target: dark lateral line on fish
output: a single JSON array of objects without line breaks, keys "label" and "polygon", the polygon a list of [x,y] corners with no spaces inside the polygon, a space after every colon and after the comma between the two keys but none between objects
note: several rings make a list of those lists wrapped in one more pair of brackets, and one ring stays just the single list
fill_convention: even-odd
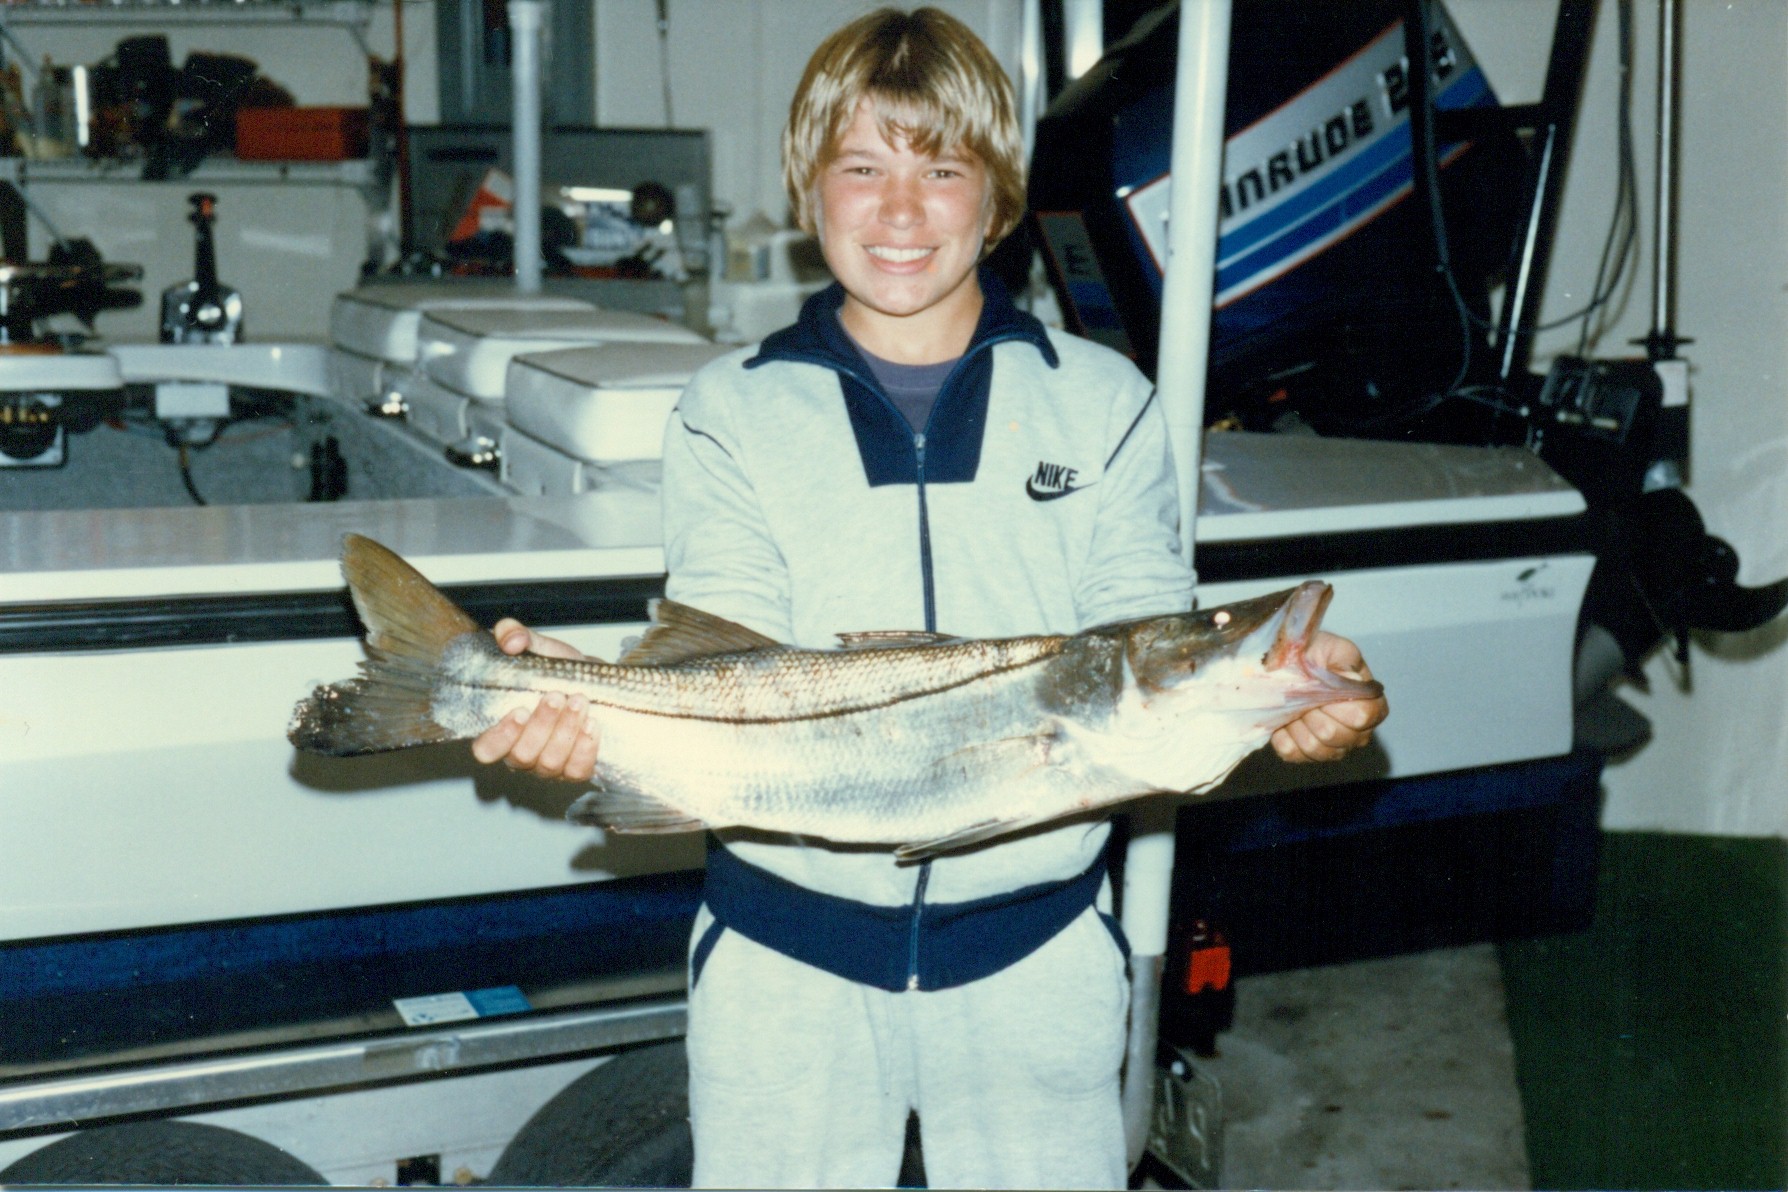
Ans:
[{"label": "dark lateral line on fish", "polygon": [[[0,606],[0,654],[214,644],[359,638],[364,631],[344,590],[313,592],[48,602]],[[648,601],[663,595],[663,576],[457,584],[441,589],[476,620],[486,624],[509,614],[529,624],[555,626],[646,623]]]},{"label": "dark lateral line on fish", "polygon": [[[707,716],[681,712],[629,706],[614,701],[592,698],[587,691],[582,693],[590,705],[640,715],[717,724],[748,725],[795,723],[824,720],[885,709],[907,702],[948,692],[988,678],[1013,672],[1052,661],[1061,655],[1059,651],[1004,666],[982,671],[954,682],[903,694],[886,700],[798,715],[780,715],[756,717]],[[451,679],[452,685],[483,691],[544,694],[539,688],[504,684],[474,683]]]}]

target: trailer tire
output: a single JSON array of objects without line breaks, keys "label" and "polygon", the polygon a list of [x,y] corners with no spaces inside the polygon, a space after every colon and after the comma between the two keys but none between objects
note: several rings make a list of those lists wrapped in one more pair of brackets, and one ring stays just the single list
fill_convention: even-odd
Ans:
[{"label": "trailer tire", "polygon": [[0,1185],[63,1184],[212,1185],[321,1185],[327,1182],[320,1174],[278,1147],[240,1132],[196,1122],[157,1120],[110,1125],[82,1131],[30,1153],[0,1171]]},{"label": "trailer tire", "polygon": [[678,1040],[625,1051],[569,1084],[536,1112],[517,1133],[489,1174],[488,1183],[513,1187],[616,1186],[689,1187],[693,1176],[693,1145],[688,1118],[687,1069],[683,1042]]}]

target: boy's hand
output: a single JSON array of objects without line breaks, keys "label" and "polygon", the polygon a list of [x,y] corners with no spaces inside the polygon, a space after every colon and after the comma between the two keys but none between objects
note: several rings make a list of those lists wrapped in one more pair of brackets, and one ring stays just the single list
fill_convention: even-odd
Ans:
[{"label": "boy's hand", "polygon": [[[516,711],[472,741],[473,758],[485,764],[501,761],[508,766],[541,777],[583,783],[593,777],[599,743],[588,722],[586,700],[578,695],[567,697],[555,693],[544,696],[531,713]],[[511,617],[500,620],[492,631],[501,649],[510,656],[528,652],[550,657],[579,660],[585,656],[570,644],[533,632]]]},{"label": "boy's hand", "polygon": [[[1382,695],[1374,699],[1342,701],[1315,708],[1274,733],[1270,742],[1280,758],[1293,763],[1335,761],[1370,742],[1373,729],[1388,716],[1388,703]],[[1310,661],[1334,671],[1365,679],[1372,676],[1358,647],[1351,640],[1320,630],[1305,653]]]}]

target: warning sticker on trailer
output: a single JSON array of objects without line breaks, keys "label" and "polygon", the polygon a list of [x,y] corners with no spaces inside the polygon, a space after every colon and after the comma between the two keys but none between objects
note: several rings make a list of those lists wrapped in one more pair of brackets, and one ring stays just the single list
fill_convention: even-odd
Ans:
[{"label": "warning sticker on trailer", "polygon": [[465,992],[452,992],[392,1000],[393,1005],[407,1026],[418,1027],[523,1012],[533,1009],[525,996],[515,985]]}]

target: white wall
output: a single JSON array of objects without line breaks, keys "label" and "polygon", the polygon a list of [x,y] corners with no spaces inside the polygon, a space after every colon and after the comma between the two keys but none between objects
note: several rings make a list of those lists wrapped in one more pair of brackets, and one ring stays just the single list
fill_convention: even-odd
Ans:
[{"label": "white wall", "polygon": [[[743,220],[759,209],[780,225],[788,215],[779,172],[779,139],[790,101],[807,58],[827,34],[854,17],[883,5],[877,0],[670,0],[669,49],[673,114],[676,125],[711,129],[715,196]],[[664,108],[654,0],[596,0],[596,123],[611,126],[663,126]],[[932,0],[976,30],[1016,78],[1022,7],[1017,0]]]},{"label": "white wall", "polygon": [[[1713,533],[1732,543],[1742,559],[1741,583],[1768,583],[1788,573],[1788,210],[1788,136],[1788,7],[1779,0],[1683,0],[1678,332],[1695,340],[1681,353],[1691,361],[1693,435],[1690,491]],[[1693,692],[1682,691],[1674,661],[1662,650],[1646,666],[1650,693],[1625,686],[1621,693],[1654,722],[1656,737],[1645,749],[1607,772],[1605,822],[1609,827],[1745,835],[1788,835],[1788,625],[1779,622],[1750,634],[1698,639],[1691,660]],[[1577,309],[1592,278],[1614,198],[1617,21],[1614,0],[1603,0],[1544,313],[1550,319]],[[1553,0],[1448,0],[1448,7],[1505,101],[1537,98],[1543,79]],[[1637,354],[1628,342],[1650,328],[1657,0],[1635,0],[1636,64],[1633,103],[1645,243],[1638,280],[1599,355]],[[1541,352],[1574,351],[1576,330],[1570,327],[1544,337]]]},{"label": "white wall", "polygon": [[[780,225],[787,215],[778,170],[779,135],[802,65],[826,32],[879,5],[872,0],[669,0],[672,109],[677,126],[710,128],[715,199],[742,221],[760,209]],[[244,292],[249,334],[256,338],[320,337],[326,333],[328,297],[353,284],[367,247],[369,211],[353,189],[205,185],[219,193],[218,256],[223,280]],[[191,276],[191,240],[184,195],[200,183],[127,184],[128,170],[118,184],[40,184],[32,192],[66,235],[91,237],[107,259],[143,265],[144,306],[100,316],[100,333],[117,340],[154,339],[159,291]],[[181,22],[164,27],[176,65],[192,48],[246,55],[304,104],[364,104],[365,62],[348,33],[335,27],[218,25]],[[654,0],[555,0],[594,3],[596,123],[614,127],[661,127],[665,119]],[[424,124],[440,120],[434,0],[403,0],[407,120]],[[135,25],[31,27],[20,34],[33,54],[48,53],[62,63],[99,61],[126,35],[157,30],[152,16]],[[1016,77],[1021,17],[1019,0],[936,0],[986,39]],[[378,3],[364,35],[369,51],[389,60],[396,52],[394,7]],[[49,243],[41,227],[32,228],[32,256],[41,257]]]}]

